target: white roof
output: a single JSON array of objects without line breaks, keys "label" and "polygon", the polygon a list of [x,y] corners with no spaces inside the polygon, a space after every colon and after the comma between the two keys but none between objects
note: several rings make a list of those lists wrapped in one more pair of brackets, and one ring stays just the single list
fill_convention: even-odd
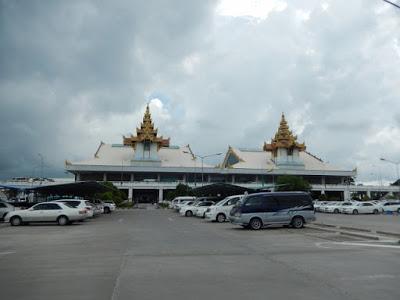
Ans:
[{"label": "white roof", "polygon": [[[71,164],[84,165],[121,166],[135,166],[134,153],[135,150],[130,146],[126,146],[118,144],[106,144],[102,142],[100,145],[93,158],[87,160],[76,162],[71,162]],[[192,156],[190,146],[185,146],[181,147],[175,146],[163,147],[159,149],[158,154],[161,163],[161,167],[196,167],[201,168],[201,162]],[[205,164],[204,167],[212,167],[212,166]]]},{"label": "white roof", "polygon": [[[231,147],[231,151],[238,157],[239,161],[238,163],[232,165],[231,168],[236,169],[265,169],[269,170],[274,169],[279,169],[279,166],[276,165],[272,159],[272,153],[268,151],[258,150],[248,150],[236,148]],[[338,171],[345,171],[343,169],[336,167],[324,162],[315,156],[305,151],[300,151],[300,159],[304,164],[305,170],[315,170]]]}]

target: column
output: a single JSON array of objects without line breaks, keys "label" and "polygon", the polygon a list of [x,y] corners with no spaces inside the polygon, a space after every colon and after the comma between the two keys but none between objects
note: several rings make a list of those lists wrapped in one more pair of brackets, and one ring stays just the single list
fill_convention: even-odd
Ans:
[{"label": "column", "polygon": [[160,182],[161,181],[161,177],[160,174],[157,174],[157,181]]},{"label": "column", "polygon": [[133,182],[134,180],[134,173],[131,173],[130,176],[130,181]]},{"label": "column", "polygon": [[182,179],[183,183],[186,183],[186,174],[183,174],[183,178]]},{"label": "column", "polygon": [[159,197],[158,201],[159,203],[163,201],[163,190],[161,187],[159,190]]},{"label": "column", "polygon": [[130,188],[128,190],[128,201],[131,202],[132,202],[133,198],[133,190],[134,189]]},{"label": "column", "polygon": [[235,182],[235,176],[236,175],[232,174],[232,183],[234,186]]},{"label": "column", "polygon": [[371,199],[371,191],[369,190],[367,190],[366,193],[369,199]]},{"label": "column", "polygon": [[76,173],[75,180],[76,181],[80,181],[80,173]]},{"label": "column", "polygon": [[103,173],[103,181],[107,181],[107,174],[105,173]]},{"label": "column", "polygon": [[350,197],[351,199],[350,192],[348,189],[345,189],[344,192],[344,201],[348,201],[351,200]]}]

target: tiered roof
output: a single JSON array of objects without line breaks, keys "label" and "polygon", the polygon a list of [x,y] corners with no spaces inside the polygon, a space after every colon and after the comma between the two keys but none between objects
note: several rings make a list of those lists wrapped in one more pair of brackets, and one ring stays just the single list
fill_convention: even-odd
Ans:
[{"label": "tiered roof", "polygon": [[147,141],[159,144],[158,145],[158,148],[165,147],[169,146],[170,139],[164,139],[162,136],[160,137],[157,136],[157,129],[155,128],[151,118],[151,114],[150,112],[149,105],[147,104],[145,113],[140,128],[136,128],[136,136],[131,135],[130,137],[123,137],[123,144],[131,146],[135,149],[136,143]]},{"label": "tiered roof", "polygon": [[297,143],[297,136],[293,134],[289,127],[285,118],[284,114],[282,113],[280,124],[277,132],[274,138],[272,138],[270,144],[264,143],[263,151],[270,151],[275,153],[278,148],[294,149],[296,148],[300,151],[305,151],[306,147],[304,143]]}]

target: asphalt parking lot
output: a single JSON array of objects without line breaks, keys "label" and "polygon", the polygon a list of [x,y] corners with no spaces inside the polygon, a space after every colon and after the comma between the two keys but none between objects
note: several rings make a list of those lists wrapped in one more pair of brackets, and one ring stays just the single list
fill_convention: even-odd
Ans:
[{"label": "asphalt parking lot", "polygon": [[0,290],[2,299],[157,299],[213,299],[217,298],[240,299],[400,299],[398,284],[400,277],[400,245],[393,240],[367,241],[308,228],[299,230],[284,228],[250,231],[227,224],[210,223],[201,219],[181,217],[169,210],[129,210],[121,211],[79,224],[61,227],[56,225],[39,225],[12,227],[5,224],[0,225]]}]

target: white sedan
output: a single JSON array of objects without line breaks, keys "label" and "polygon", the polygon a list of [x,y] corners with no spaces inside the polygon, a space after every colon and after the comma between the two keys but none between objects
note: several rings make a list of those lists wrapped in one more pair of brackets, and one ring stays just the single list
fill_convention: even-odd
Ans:
[{"label": "white sedan", "polygon": [[383,204],[381,206],[383,212],[395,212],[400,213],[400,202],[394,202],[390,201]]},{"label": "white sedan", "polygon": [[358,203],[353,203],[352,205],[344,207],[343,209],[343,213],[348,214],[379,214],[380,211],[378,206],[368,202],[360,202]]},{"label": "white sedan", "polygon": [[196,208],[194,212],[194,214],[198,217],[205,218],[205,214],[207,209],[211,206],[215,204],[215,202],[211,201],[202,201],[204,202],[200,202],[198,206]]},{"label": "white sedan", "polygon": [[225,198],[214,205],[209,207],[206,211],[205,214],[205,218],[208,220],[212,221],[216,221],[220,223],[225,222],[227,219],[231,210],[236,203],[242,199],[243,195],[238,195],[234,196],[230,196]]},{"label": "white sedan", "polygon": [[11,226],[16,226],[24,224],[31,222],[56,222],[60,225],[65,225],[69,224],[74,221],[78,221],[83,220],[87,217],[86,210],[82,209],[74,208],[64,203],[58,202],[44,202],[35,205],[28,209],[14,211],[7,214],[5,218],[5,222],[10,222]]},{"label": "white sedan", "polygon": [[192,202],[187,202],[189,203],[185,205],[180,207],[179,211],[180,215],[188,217],[192,217],[195,213],[198,205],[200,205],[201,202],[195,201],[190,201]]}]

